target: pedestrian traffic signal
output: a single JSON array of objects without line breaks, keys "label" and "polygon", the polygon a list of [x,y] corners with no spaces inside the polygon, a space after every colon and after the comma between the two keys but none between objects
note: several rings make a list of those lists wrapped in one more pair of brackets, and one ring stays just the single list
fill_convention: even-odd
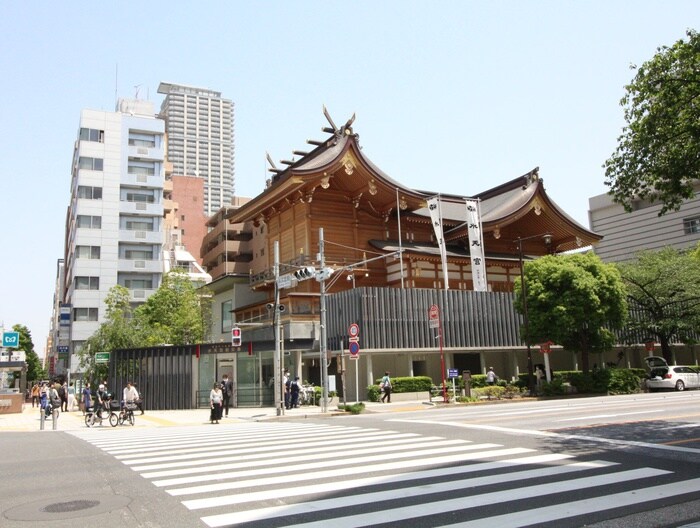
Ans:
[{"label": "pedestrian traffic signal", "polygon": [[295,271],[293,276],[299,281],[306,280],[314,277],[316,273],[315,267],[311,266],[307,266]]},{"label": "pedestrian traffic signal", "polygon": [[232,329],[232,346],[235,347],[240,347],[242,343],[242,333],[240,328],[239,327],[235,327],[233,328]]}]

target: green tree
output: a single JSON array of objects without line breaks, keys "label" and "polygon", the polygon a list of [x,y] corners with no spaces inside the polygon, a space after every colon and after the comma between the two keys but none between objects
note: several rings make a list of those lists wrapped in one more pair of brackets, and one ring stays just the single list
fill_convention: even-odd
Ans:
[{"label": "green tree", "polygon": [[25,351],[25,358],[27,365],[27,381],[31,382],[43,379],[46,379],[47,375],[44,369],[41,361],[35,351],[30,331],[25,325],[15,324],[12,330],[19,333],[19,349]]},{"label": "green tree", "polygon": [[687,30],[687,40],[679,40],[672,46],[658,48],[655,56],[640,67],[632,66],[637,72],[620,103],[624,108],[624,116],[627,123],[618,139],[617,149],[605,164],[606,181],[614,200],[630,211],[634,199],[660,200],[663,204],[660,215],[679,208],[683,201],[694,196],[693,183],[700,178],[700,37],[695,30]]},{"label": "green tree", "polygon": [[87,380],[94,384],[106,377],[108,368],[107,364],[95,364],[95,354],[99,352],[110,352],[116,349],[137,347],[137,339],[133,327],[129,291],[124,286],[116,285],[109,290],[105,300],[106,313],[104,321],[93,335],[87,339],[79,353],[80,365],[84,372]]},{"label": "green tree", "polygon": [[[627,315],[626,292],[619,272],[614,265],[604,264],[593,252],[584,254],[547,256],[525,264],[524,268],[527,296],[528,325],[522,329],[522,336],[527,344],[550,341],[563,346],[567,349],[581,353],[583,372],[589,371],[589,353],[601,352],[610,348],[615,344],[615,336],[611,330],[624,326]],[[523,299],[520,281],[515,281],[515,307],[522,313],[523,309]]]},{"label": "green tree", "polygon": [[211,292],[206,288],[198,288],[183,271],[176,269],[165,274],[160,287],[146,302],[135,310],[134,319],[136,333],[141,341],[141,346],[152,346],[165,343],[176,345],[199,343],[207,340],[211,321]]},{"label": "green tree", "polygon": [[629,330],[645,337],[654,337],[660,344],[664,358],[670,363],[672,359],[670,344],[672,340],[676,339],[682,342],[694,342],[693,335],[700,327],[700,261],[690,252],[683,252],[669,247],[656,252],[648,251],[638,253],[636,262],[622,263],[618,265],[627,287],[633,316],[628,325]]}]

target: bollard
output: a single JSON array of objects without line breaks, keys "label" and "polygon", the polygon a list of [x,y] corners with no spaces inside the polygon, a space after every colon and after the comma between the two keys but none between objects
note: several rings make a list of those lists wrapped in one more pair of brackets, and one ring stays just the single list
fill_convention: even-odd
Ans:
[{"label": "bollard", "polygon": [[40,407],[40,430],[44,430],[45,424],[45,409]]},{"label": "bollard", "polygon": [[52,428],[53,430],[57,430],[57,422],[59,414],[59,410],[55,408],[52,411]]}]

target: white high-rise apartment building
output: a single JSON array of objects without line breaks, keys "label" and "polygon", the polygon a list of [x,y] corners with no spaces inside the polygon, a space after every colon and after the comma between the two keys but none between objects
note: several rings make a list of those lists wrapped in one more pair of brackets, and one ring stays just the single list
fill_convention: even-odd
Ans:
[{"label": "white high-rise apartment building", "polygon": [[160,115],[166,121],[167,143],[167,160],[173,164],[173,175],[195,176],[204,179],[203,213],[207,218],[213,215],[222,207],[230,204],[234,191],[234,183],[233,102],[221,97],[221,93],[207,89],[171,83],[160,82],[158,93],[165,94],[165,98],[161,106]]},{"label": "white high-rise apartment building", "polygon": [[162,276],[164,162],[165,143],[163,119],[156,118],[153,103],[139,100],[119,100],[116,112],[85,110],[81,112],[78,137],[75,144],[72,168],[71,197],[67,215],[65,256],[65,289],[61,311],[70,314],[70,354],[76,353],[84,341],[96,331],[105,317],[105,299],[111,287],[118,284],[128,288],[132,303],[139,304],[159,287]]}]

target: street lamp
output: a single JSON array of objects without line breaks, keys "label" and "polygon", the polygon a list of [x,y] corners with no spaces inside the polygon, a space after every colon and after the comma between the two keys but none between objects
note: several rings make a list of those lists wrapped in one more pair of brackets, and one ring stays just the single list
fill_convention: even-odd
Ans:
[{"label": "street lamp", "polygon": [[528,389],[531,395],[534,393],[535,386],[534,379],[534,371],[532,357],[531,346],[528,334],[529,326],[529,322],[527,304],[527,287],[524,275],[523,253],[522,246],[522,241],[538,238],[542,238],[548,248],[552,242],[552,235],[547,233],[525,237],[521,237],[517,239],[518,245],[521,286],[521,290],[523,302],[523,322],[527,353],[528,379]]}]

